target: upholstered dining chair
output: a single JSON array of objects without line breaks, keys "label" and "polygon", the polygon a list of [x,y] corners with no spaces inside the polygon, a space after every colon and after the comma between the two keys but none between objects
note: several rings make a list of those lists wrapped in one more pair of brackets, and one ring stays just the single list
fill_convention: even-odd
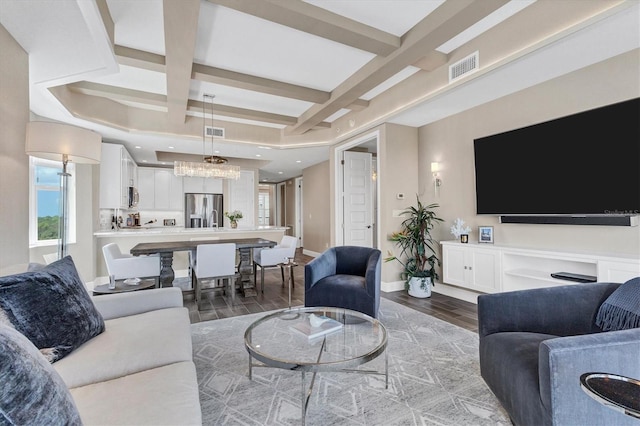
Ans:
[{"label": "upholstered dining chair", "polygon": [[[253,263],[254,285],[256,288],[257,272],[257,267],[260,267],[261,275],[261,290],[264,294],[264,269],[270,267],[276,267],[280,265],[282,280],[282,284],[284,287],[285,282],[283,262],[287,259],[291,259],[295,257],[297,245],[297,238],[293,236],[284,235],[279,244],[271,248],[254,249],[253,254]],[[295,286],[295,283],[292,274],[292,286]]]},{"label": "upholstered dining chair", "polygon": [[140,256],[134,256],[125,253],[121,253],[119,246],[115,243],[109,243],[102,247],[103,254],[107,269],[109,275],[114,275],[116,280],[131,278],[155,278],[157,287],[159,285],[160,267],[160,258],[158,255]]},{"label": "upholstered dining chair", "polygon": [[237,277],[236,266],[236,243],[216,243],[214,244],[202,244],[197,246],[195,258],[193,258],[191,266],[192,274],[192,285],[194,289],[196,304],[200,310],[201,295],[203,290],[213,290],[221,288],[217,286],[207,288],[203,288],[202,281],[208,279],[217,282],[221,280],[227,280],[232,299],[232,304],[235,300],[235,281]]},{"label": "upholstered dining chair", "polygon": [[380,301],[381,273],[381,251],[377,249],[357,246],[336,246],[328,249],[305,266],[305,306],[323,306],[349,309],[364,313],[377,319]]}]

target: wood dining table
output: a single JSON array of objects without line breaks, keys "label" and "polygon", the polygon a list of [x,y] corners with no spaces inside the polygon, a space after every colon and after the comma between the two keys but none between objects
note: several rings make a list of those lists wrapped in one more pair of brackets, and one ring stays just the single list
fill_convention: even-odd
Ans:
[{"label": "wood dining table", "polygon": [[240,256],[240,259],[238,271],[240,275],[240,292],[246,297],[258,295],[251,277],[253,270],[251,263],[251,250],[255,248],[274,247],[277,242],[261,238],[236,238],[238,239],[186,240],[180,241],[150,242],[140,243],[131,248],[130,253],[135,256],[144,255],[159,254],[161,263],[160,280],[160,287],[172,287],[175,276],[173,268],[173,253],[177,251],[190,251],[194,257],[198,245],[205,244],[235,243]]}]

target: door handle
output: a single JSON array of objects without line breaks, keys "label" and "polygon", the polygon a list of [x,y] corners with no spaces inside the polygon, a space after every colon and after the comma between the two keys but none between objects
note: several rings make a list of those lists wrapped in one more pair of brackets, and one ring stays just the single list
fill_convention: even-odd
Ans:
[{"label": "door handle", "polygon": [[367,228],[368,229],[369,229],[373,226],[369,225],[365,227]]}]

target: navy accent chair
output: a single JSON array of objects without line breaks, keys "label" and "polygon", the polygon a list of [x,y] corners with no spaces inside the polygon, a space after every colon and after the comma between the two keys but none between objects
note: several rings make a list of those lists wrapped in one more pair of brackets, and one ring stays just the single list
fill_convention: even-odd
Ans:
[{"label": "navy accent chair", "polygon": [[621,283],[588,283],[483,295],[478,296],[479,354],[481,375],[516,425],[639,425],[639,420],[605,406],[593,399],[581,389],[580,376],[584,373],[593,372],[610,373],[638,379],[640,375],[640,328],[603,332],[595,323],[599,307]]},{"label": "navy accent chair", "polygon": [[381,271],[381,251],[377,249],[357,246],[338,246],[330,248],[305,265],[305,306],[322,306],[344,308],[364,313],[377,319],[380,301]]}]

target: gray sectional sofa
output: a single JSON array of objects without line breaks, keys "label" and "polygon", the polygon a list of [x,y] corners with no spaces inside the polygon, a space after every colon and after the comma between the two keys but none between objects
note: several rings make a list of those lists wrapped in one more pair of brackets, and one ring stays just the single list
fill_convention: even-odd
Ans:
[{"label": "gray sectional sofa", "polygon": [[201,416],[198,387],[192,355],[192,346],[188,311],[183,307],[182,294],[180,288],[164,288],[93,297],[94,304],[105,320],[105,331],[87,342],[53,365],[70,390],[84,425],[110,424],[161,425],[201,425]]},{"label": "gray sectional sofa", "polygon": [[91,297],[80,280],[71,259],[66,257],[39,271],[0,277],[0,424],[97,425],[201,425],[202,420],[195,366],[193,359],[189,316],[179,288],[165,288]]}]

